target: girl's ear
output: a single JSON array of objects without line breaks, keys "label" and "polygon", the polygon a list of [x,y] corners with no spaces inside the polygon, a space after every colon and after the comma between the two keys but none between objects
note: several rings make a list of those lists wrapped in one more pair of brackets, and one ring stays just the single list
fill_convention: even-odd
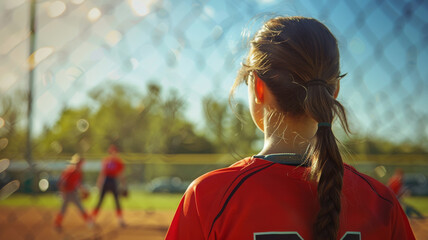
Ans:
[{"label": "girl's ear", "polygon": [[335,100],[338,96],[340,89],[340,80],[338,80],[336,89],[333,96],[334,96],[334,98]]},{"label": "girl's ear", "polygon": [[264,94],[265,86],[264,82],[260,78],[256,72],[253,72],[254,76],[255,86],[255,91],[256,101],[258,101],[260,103],[264,103]]}]

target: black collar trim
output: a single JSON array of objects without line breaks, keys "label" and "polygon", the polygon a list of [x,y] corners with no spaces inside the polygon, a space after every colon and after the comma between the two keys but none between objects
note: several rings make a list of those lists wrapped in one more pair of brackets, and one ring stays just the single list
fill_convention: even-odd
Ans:
[{"label": "black collar trim", "polygon": [[305,162],[306,158],[302,155],[294,153],[277,153],[279,154],[260,155],[256,155],[252,157],[266,160],[272,162],[285,165],[298,166],[309,167],[309,163]]}]

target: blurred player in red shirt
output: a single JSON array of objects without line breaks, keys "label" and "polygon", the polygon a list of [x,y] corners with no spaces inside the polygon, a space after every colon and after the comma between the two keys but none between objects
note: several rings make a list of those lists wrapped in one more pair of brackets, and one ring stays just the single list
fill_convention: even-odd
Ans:
[{"label": "blurred player in red shirt", "polygon": [[402,194],[403,194],[405,190],[403,186],[403,181],[404,173],[402,169],[401,168],[397,168],[393,176],[389,179],[388,183],[388,187],[394,192],[398,199],[399,198],[400,198]]},{"label": "blurred player in red shirt", "polygon": [[345,132],[349,131],[344,107],[336,99],[339,93],[341,77],[338,42],[327,27],[315,19],[302,17],[277,17],[267,21],[251,40],[250,51],[235,81],[231,95],[241,83],[247,83],[249,108],[254,123],[264,134],[264,146],[257,155],[243,159],[229,167],[208,173],[198,178],[189,186],[180,203],[166,236],[166,240],[200,240],[204,239],[233,240],[340,240],[415,240],[407,218],[393,193],[385,186],[374,179],[358,172],[351,166],[344,164],[332,128],[333,119],[338,118]]},{"label": "blurred player in red shirt", "polygon": [[411,194],[411,191],[405,187],[403,183],[404,179],[404,173],[403,169],[399,168],[395,171],[394,175],[389,179],[387,186],[393,191],[403,207],[405,212],[408,217],[412,217],[414,215],[418,218],[423,219],[425,218],[421,212],[420,212],[414,207],[407,203],[403,200],[403,197]]},{"label": "blurred player in red shirt", "polygon": [[119,224],[123,227],[127,226],[126,225],[123,218],[122,211],[120,204],[119,197],[119,188],[120,180],[123,185],[125,180],[122,174],[124,168],[124,164],[122,160],[118,155],[118,150],[115,145],[111,145],[108,150],[110,155],[103,159],[101,171],[97,181],[97,185],[101,190],[99,200],[93,212],[94,219],[98,214],[105,195],[107,192],[111,192],[114,196],[116,207],[116,214],[119,220]]},{"label": "blurred player in red shirt", "polygon": [[84,220],[87,222],[88,226],[92,226],[93,223],[91,218],[86,212],[81,203],[79,191],[82,191],[85,196],[88,196],[88,191],[83,187],[82,182],[82,166],[85,160],[77,154],[73,155],[69,165],[67,167],[62,173],[59,180],[58,185],[60,191],[63,199],[63,203],[60,211],[57,215],[55,219],[55,227],[59,229],[62,227],[62,222],[68,206],[70,202],[75,204],[79,209]]}]

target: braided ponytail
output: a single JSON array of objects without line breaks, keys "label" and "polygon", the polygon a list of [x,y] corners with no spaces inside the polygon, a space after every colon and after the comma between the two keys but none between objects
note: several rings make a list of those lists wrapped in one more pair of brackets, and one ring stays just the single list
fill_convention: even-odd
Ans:
[{"label": "braided ponytail", "polygon": [[309,152],[311,167],[311,178],[318,180],[318,199],[320,207],[314,226],[314,235],[315,239],[324,240],[336,240],[339,227],[339,219],[341,208],[341,191],[343,183],[343,174],[344,170],[343,163],[335,137],[331,128],[331,124],[335,115],[338,115],[346,131],[348,128],[345,112],[343,107],[339,102],[335,100],[329,86],[317,85],[319,86],[308,86],[307,91],[307,97],[305,101],[305,109],[308,115],[320,123],[317,131],[315,135],[316,140],[314,144],[310,146]]}]

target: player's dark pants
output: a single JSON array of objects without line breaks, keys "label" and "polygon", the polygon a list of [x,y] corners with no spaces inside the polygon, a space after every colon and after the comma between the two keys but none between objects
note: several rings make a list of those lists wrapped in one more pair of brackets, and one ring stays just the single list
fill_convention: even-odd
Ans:
[{"label": "player's dark pants", "polygon": [[63,201],[60,212],[57,215],[55,219],[55,226],[57,227],[61,227],[63,219],[67,209],[69,203],[74,203],[79,209],[85,221],[90,221],[89,215],[86,212],[81,203],[78,191],[77,190],[73,190],[73,191],[65,193],[62,193]]},{"label": "player's dark pants", "polygon": [[60,214],[64,215],[66,212],[68,205],[70,202],[75,204],[78,208],[83,216],[87,215],[86,214],[86,212],[83,207],[80,199],[79,194],[77,190],[75,190],[70,192],[64,193],[62,193],[63,199],[63,205],[62,203]]},{"label": "player's dark pants", "polygon": [[121,210],[118,193],[118,186],[116,178],[108,177],[106,177],[102,188],[99,200],[96,206],[95,211],[99,212],[98,211],[100,208],[103,201],[104,197],[107,192],[112,192],[115,200],[117,213],[120,214]]},{"label": "player's dark pants", "polygon": [[402,205],[407,216],[410,217],[414,216],[414,215],[418,218],[423,219],[425,218],[417,209],[412,206],[405,203],[402,203]]}]

